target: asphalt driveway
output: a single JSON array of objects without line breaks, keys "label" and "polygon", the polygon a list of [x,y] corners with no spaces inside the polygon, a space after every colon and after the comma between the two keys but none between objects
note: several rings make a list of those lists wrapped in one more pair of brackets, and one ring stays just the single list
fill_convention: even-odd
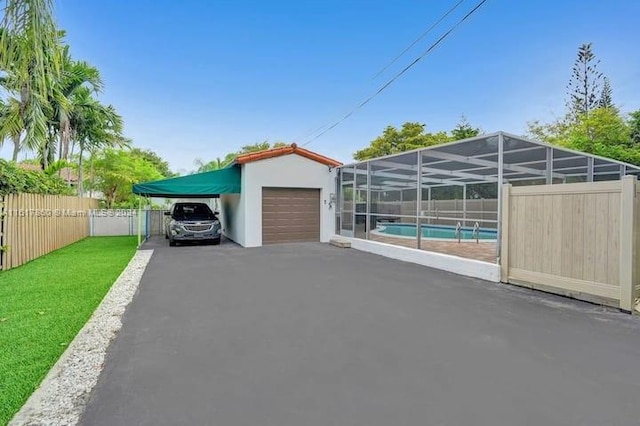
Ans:
[{"label": "asphalt driveway", "polygon": [[243,249],[233,244],[168,248],[163,240],[152,242],[156,249],[137,294],[124,317],[123,328],[110,349],[105,368],[81,422],[85,425],[218,425],[228,426],[467,425],[479,426],[558,425],[640,425],[640,319],[597,306],[508,286],[488,283],[356,251],[315,244],[295,244]]}]

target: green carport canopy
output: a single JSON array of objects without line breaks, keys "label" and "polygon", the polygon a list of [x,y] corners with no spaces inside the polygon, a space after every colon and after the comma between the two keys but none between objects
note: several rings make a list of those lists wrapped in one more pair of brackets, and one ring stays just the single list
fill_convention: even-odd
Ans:
[{"label": "green carport canopy", "polygon": [[241,174],[239,166],[234,165],[230,167],[214,171],[206,172],[168,179],[136,184],[133,187],[133,193],[147,197],[182,198],[213,198],[226,193],[241,193]]}]

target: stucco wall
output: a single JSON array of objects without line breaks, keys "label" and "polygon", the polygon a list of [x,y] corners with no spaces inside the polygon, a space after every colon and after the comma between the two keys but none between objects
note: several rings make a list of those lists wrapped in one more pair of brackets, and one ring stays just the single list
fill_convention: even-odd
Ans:
[{"label": "stucco wall", "polygon": [[[320,217],[321,223],[320,237],[322,242],[328,242],[334,231],[334,210],[329,208],[329,194],[335,191],[334,187],[335,167],[330,171],[328,166],[316,162],[297,155],[290,155],[263,160],[244,165],[242,171],[242,193],[239,199],[238,206],[233,216],[235,221],[233,232],[236,238],[230,237],[240,244],[247,247],[262,246],[262,187],[271,187],[314,188],[320,189],[321,213]],[[237,220],[244,215],[244,228],[239,227]]]},{"label": "stucco wall", "polygon": [[244,245],[244,209],[242,195],[240,194],[223,194],[220,199],[221,203],[221,221],[223,232],[225,236],[241,245]]},{"label": "stucco wall", "polygon": [[493,282],[500,282],[500,265],[439,253],[398,246],[374,241],[354,238],[347,238],[343,236],[334,236],[339,240],[346,240],[350,242],[353,249],[359,250],[384,256],[390,258],[456,273],[457,274],[481,279]]}]

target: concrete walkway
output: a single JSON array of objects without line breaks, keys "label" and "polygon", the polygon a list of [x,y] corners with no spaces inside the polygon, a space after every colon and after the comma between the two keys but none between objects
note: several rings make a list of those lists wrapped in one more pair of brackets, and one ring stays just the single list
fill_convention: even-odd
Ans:
[{"label": "concrete walkway", "polygon": [[293,244],[245,250],[230,243],[219,246],[167,247],[164,241],[155,241],[156,250],[107,359],[107,363],[81,422],[85,425],[220,425],[224,426],[471,425],[475,426],[562,425],[631,425],[640,423],[640,319],[588,304],[504,285],[487,283],[355,251],[314,244]]}]

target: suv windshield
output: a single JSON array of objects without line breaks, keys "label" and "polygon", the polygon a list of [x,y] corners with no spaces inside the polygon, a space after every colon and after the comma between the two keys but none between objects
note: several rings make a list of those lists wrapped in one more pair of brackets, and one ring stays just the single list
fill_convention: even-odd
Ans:
[{"label": "suv windshield", "polygon": [[208,205],[201,203],[189,203],[187,204],[176,204],[172,215],[173,219],[178,220],[186,221],[199,220],[211,220],[216,219],[215,214],[211,210]]}]

